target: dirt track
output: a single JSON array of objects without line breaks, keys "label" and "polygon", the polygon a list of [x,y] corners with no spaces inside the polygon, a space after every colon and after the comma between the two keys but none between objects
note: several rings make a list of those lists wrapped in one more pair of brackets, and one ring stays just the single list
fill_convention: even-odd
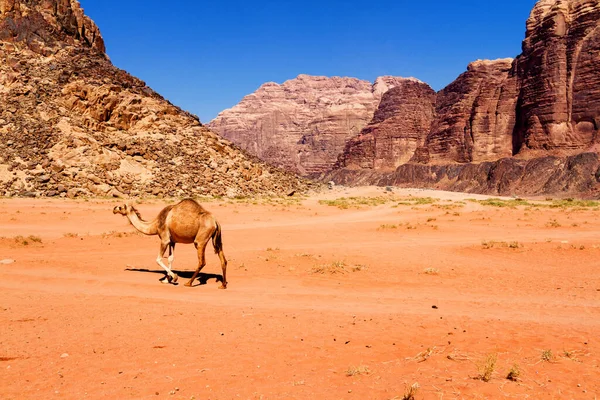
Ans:
[{"label": "dirt track", "polygon": [[[209,244],[201,282],[192,288],[159,283],[163,273],[155,263],[159,239],[136,234],[124,217],[111,214],[116,201],[89,201],[0,199],[0,260],[12,259],[16,262],[0,266],[0,399],[101,398],[240,399],[401,399],[409,385],[420,384],[416,399],[501,398],[595,399],[600,393],[600,212],[594,208],[496,207],[464,200],[483,197],[450,193],[402,190],[394,202],[344,209],[319,203],[317,199],[347,196],[394,196],[375,187],[316,194],[295,204],[286,199],[275,202],[214,202],[205,204],[222,224],[225,253],[229,259],[227,291],[218,290],[219,263]],[[174,265],[182,278],[190,278],[197,261],[192,245],[178,245]],[[145,219],[153,218],[165,203],[154,199],[138,205]],[[498,356],[489,383],[478,379],[487,356]],[[515,363],[521,372],[516,383],[505,378]],[[435,203],[404,200],[434,196]]]}]

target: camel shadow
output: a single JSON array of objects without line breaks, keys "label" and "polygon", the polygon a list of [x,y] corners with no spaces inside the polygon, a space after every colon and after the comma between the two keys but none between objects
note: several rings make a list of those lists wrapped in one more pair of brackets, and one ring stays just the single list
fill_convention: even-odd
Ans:
[{"label": "camel shadow", "polygon": [[[199,272],[197,279],[198,283],[197,285],[195,280],[192,287],[199,286],[207,284],[208,280],[212,279],[216,279],[217,282],[223,282],[223,276],[219,274],[212,274]],[[166,276],[160,279],[161,281],[167,278],[164,270],[152,270],[144,268],[126,268],[125,271],[142,272],[160,274]],[[194,271],[186,271],[172,270],[172,272],[176,274],[181,278],[190,279],[193,275]]]}]

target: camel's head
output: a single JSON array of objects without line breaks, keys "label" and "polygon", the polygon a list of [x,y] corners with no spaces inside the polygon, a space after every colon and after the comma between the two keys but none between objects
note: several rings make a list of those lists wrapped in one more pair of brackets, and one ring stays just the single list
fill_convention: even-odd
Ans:
[{"label": "camel's head", "polygon": [[126,204],[125,204],[121,206],[115,206],[113,210],[113,214],[120,214],[124,216],[126,216],[127,215],[129,206]]}]

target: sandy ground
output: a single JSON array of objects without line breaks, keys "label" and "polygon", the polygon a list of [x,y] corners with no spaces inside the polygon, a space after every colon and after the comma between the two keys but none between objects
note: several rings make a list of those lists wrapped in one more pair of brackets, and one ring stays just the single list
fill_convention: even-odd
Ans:
[{"label": "sandy ground", "polygon": [[[174,265],[181,278],[179,285],[160,284],[163,274],[155,262],[159,238],[138,235],[123,216],[111,214],[116,200],[84,200],[0,199],[0,398],[5,399],[403,399],[411,385],[419,383],[415,399],[596,399],[600,394],[600,211],[593,208],[495,207],[468,200],[485,197],[418,190],[387,192],[380,188],[338,189],[300,199],[217,201],[204,204],[222,224],[225,253],[229,261],[227,290],[218,290],[219,263],[209,244],[206,268],[194,288],[182,286],[197,265],[193,245],[178,245]],[[389,200],[384,204],[342,208],[320,203],[319,199],[334,199],[344,196],[377,196]],[[165,204],[162,200],[149,200],[138,203],[142,216],[151,220]],[[519,371],[515,382],[506,378],[511,368]],[[428,196],[440,199],[433,203],[416,200]]]}]

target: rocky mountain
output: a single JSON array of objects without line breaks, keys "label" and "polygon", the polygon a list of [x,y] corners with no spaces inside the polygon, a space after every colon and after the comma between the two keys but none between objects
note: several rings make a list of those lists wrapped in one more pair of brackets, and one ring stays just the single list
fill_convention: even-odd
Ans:
[{"label": "rocky mountain", "polygon": [[268,163],[305,175],[327,171],[334,166],[348,139],[358,134],[371,121],[383,94],[406,79],[386,76],[377,78],[374,83],[354,78],[328,77],[300,75],[296,78],[289,80],[280,85],[272,82],[263,84],[258,90],[247,96],[237,105],[221,113],[207,126]]},{"label": "rocky mountain", "polygon": [[139,196],[148,195],[167,196],[224,195],[231,196],[261,193],[281,194],[307,188],[307,182],[264,163],[204,127],[196,117],[171,104],[140,80],[113,66],[105,53],[104,43],[98,27],[84,13],[77,0],[0,0],[0,196]]},{"label": "rocky mountain", "polygon": [[[414,119],[414,114],[403,112],[384,120],[385,129],[377,129],[383,122],[375,121],[358,136],[348,141],[336,170],[322,177],[349,184],[393,184],[417,186],[434,186],[442,189],[505,194],[550,194],[555,193],[594,194],[598,191],[600,176],[597,153],[600,122],[600,3],[596,0],[540,0],[535,6],[527,22],[526,38],[523,42],[523,53],[515,59],[481,60],[470,64],[466,72],[435,95],[435,112],[430,126],[411,136],[414,143],[420,143],[415,149],[404,147],[403,152],[388,152],[384,158],[372,151],[364,151],[365,143],[390,142]],[[406,99],[389,97],[399,107]],[[399,167],[391,173],[386,167],[390,165]],[[391,108],[382,102],[380,107]],[[421,114],[429,119],[429,112]]]}]

